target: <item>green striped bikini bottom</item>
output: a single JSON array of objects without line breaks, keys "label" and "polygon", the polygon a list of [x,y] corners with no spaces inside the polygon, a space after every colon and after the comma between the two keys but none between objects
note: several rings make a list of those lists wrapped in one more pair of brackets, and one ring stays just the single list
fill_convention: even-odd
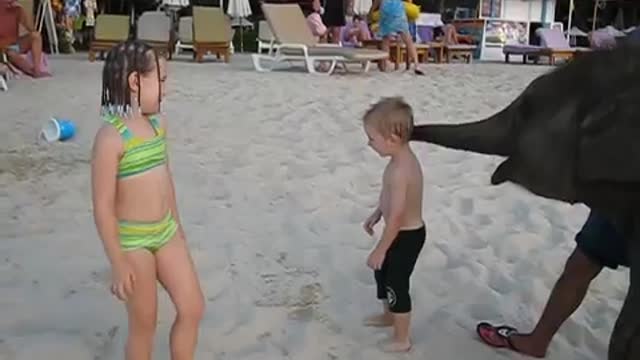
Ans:
[{"label": "green striped bikini bottom", "polygon": [[173,238],[177,230],[177,224],[172,215],[170,210],[163,219],[157,222],[147,222],[119,221],[119,235],[121,244],[121,248],[125,251],[129,251],[141,249],[145,249],[154,253]]}]

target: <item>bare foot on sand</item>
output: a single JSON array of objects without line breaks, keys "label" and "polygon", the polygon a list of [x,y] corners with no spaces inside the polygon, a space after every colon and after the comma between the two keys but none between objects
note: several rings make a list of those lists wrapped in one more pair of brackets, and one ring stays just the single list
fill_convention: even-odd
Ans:
[{"label": "bare foot on sand", "polygon": [[384,345],[383,346],[383,351],[386,352],[390,353],[407,352],[411,350],[411,342],[407,340],[408,341],[402,342],[392,341]]},{"label": "bare foot on sand", "polygon": [[393,319],[391,315],[389,314],[381,314],[377,315],[373,315],[368,317],[364,320],[364,325],[366,326],[377,327],[389,327],[393,325]]}]

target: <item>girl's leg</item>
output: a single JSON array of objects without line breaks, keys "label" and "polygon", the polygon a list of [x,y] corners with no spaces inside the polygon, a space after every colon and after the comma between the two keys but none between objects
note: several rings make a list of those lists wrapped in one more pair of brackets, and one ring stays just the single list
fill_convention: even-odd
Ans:
[{"label": "girl's leg", "polygon": [[204,299],[194,265],[188,250],[185,239],[178,235],[156,252],[158,278],[169,294],[176,308],[177,315],[171,330],[171,336],[170,340],[172,360],[193,360],[197,342],[200,321],[204,312]]},{"label": "girl's leg", "polygon": [[422,70],[421,72],[418,68],[418,58],[416,49],[413,40],[408,32],[401,32],[400,35],[407,48],[408,52],[408,54],[411,58],[413,60],[414,66],[414,70],[416,74],[423,75]]},{"label": "girl's leg", "polygon": [[156,262],[154,256],[149,252],[145,250],[137,250],[126,253],[127,260],[133,266],[135,277],[135,282],[133,288],[133,293],[128,300],[126,305],[128,313],[129,331],[125,350],[126,360],[152,360],[153,340],[155,333],[157,318],[157,291]]}]

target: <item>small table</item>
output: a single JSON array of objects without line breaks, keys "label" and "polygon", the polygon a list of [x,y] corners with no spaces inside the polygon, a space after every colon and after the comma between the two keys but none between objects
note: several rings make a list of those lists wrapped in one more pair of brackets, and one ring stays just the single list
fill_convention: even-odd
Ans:
[{"label": "small table", "polygon": [[[431,50],[435,50],[434,62],[441,63],[444,57],[444,44],[439,42],[429,42],[427,43],[414,43],[415,46],[419,62],[428,62]],[[401,62],[405,62],[408,69],[410,67],[410,62],[407,49],[405,45],[399,41],[390,41],[389,54],[391,60],[394,65],[394,69],[398,70]],[[361,45],[366,48],[382,49],[382,39],[373,39],[371,40],[364,40]]]}]

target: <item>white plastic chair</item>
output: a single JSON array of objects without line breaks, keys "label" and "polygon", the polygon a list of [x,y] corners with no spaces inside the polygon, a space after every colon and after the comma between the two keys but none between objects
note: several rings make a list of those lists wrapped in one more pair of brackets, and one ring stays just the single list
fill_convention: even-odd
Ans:
[{"label": "white plastic chair", "polygon": [[261,20],[258,24],[258,35],[257,39],[258,45],[258,53],[262,53],[266,49],[270,55],[278,46],[276,43],[275,38],[272,33],[270,26],[266,20]]},{"label": "white plastic chair", "polygon": [[[0,88],[4,91],[8,91],[8,86],[7,81],[8,75],[10,71],[9,67],[5,65],[4,64],[8,63],[8,59],[6,54],[3,52],[1,53],[0,54]],[[3,68],[6,68],[3,73],[2,68],[3,70]]]},{"label": "white plastic chair", "polygon": [[178,39],[175,46],[175,54],[178,56],[181,50],[186,49],[193,50],[193,17],[180,17],[178,24]]}]

